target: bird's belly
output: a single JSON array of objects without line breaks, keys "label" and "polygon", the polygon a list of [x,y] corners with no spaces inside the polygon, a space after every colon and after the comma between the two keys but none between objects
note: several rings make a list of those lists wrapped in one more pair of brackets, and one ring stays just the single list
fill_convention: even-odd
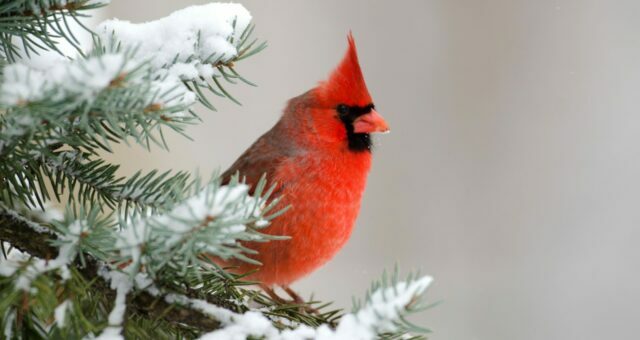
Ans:
[{"label": "bird's belly", "polygon": [[359,211],[361,198],[364,187],[365,178],[346,181],[338,181],[326,182],[315,176],[303,176],[293,183],[288,183],[281,192],[283,199],[279,206],[291,205],[290,210],[280,217],[275,219],[265,231],[270,234],[291,236],[289,240],[269,242],[255,245],[259,253],[255,257],[263,264],[254,277],[268,285],[278,284],[286,285],[304,276],[328,261],[339,251],[349,238]]}]

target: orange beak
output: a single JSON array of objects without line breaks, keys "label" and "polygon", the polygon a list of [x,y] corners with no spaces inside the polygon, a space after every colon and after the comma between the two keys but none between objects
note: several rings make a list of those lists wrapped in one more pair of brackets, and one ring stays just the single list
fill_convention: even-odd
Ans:
[{"label": "orange beak", "polygon": [[384,133],[389,132],[389,128],[386,122],[378,112],[372,109],[370,112],[360,116],[354,120],[353,125],[355,133]]}]

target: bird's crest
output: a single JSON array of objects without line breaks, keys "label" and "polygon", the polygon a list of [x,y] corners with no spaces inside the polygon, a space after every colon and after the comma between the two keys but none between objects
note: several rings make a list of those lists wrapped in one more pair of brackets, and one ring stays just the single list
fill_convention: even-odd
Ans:
[{"label": "bird's crest", "polygon": [[321,82],[318,87],[318,93],[321,100],[329,105],[339,104],[363,106],[373,103],[369,93],[359,64],[355,42],[351,31],[348,36],[348,48],[346,53],[342,60],[326,81]]}]

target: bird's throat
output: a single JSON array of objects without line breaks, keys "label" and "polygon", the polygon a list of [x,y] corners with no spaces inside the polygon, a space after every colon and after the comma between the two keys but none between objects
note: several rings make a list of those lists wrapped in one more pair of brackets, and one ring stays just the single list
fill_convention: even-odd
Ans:
[{"label": "bird's throat", "polygon": [[353,125],[348,125],[350,126],[346,126],[347,130],[348,147],[350,151],[357,152],[371,152],[371,146],[372,146],[370,134],[366,133],[353,133]]}]

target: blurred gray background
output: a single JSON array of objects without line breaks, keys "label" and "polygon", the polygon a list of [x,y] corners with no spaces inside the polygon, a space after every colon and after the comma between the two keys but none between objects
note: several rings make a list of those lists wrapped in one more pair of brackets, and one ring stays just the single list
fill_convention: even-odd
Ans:
[{"label": "blurred gray background", "polygon": [[[419,268],[436,279],[427,296],[442,304],[420,315],[418,322],[434,329],[433,339],[637,339],[640,329],[638,321],[640,238],[640,3],[636,1],[511,1],[487,0],[449,1],[255,1],[241,1],[254,15],[257,36],[270,42],[268,50],[238,65],[238,69],[260,87],[236,86],[229,88],[244,106],[215,99],[219,112],[200,111],[205,123],[189,129],[193,142],[172,134],[169,140],[172,152],[119,148],[113,159],[123,164],[123,174],[139,169],[222,170],[277,120],[287,99],[305,91],[327,76],[345,52],[347,31],[354,31],[367,84],[377,107],[390,124],[393,133],[378,137],[373,166],[358,223],[349,243],[332,262],[294,286],[299,292],[350,307],[351,295],[361,296],[371,281],[396,262],[406,271]],[[101,15],[139,22],[159,18],[197,1],[114,1]]]}]

